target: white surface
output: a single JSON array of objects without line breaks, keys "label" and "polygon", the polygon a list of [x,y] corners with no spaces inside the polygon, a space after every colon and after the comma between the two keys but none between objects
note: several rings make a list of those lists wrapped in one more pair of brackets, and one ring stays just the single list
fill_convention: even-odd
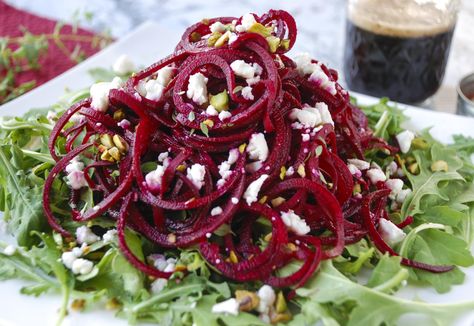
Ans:
[{"label": "white surface", "polygon": [[[88,69],[96,67],[110,67],[116,58],[122,54],[127,54],[137,63],[143,65],[149,64],[171,52],[178,39],[177,34],[166,30],[153,23],[145,23],[132,33],[111,46],[55,79],[11,102],[0,107],[0,115],[19,115],[34,107],[40,107],[52,104],[62,95],[65,87],[75,90],[89,86],[92,81],[87,73]],[[13,325],[34,325],[38,326],[54,324],[57,309],[60,305],[60,297],[52,295],[36,298],[20,295],[19,290],[23,282],[15,280],[0,283],[0,326]],[[457,116],[404,106],[407,115],[412,118],[406,126],[416,131],[433,125],[432,134],[439,140],[445,142],[451,142],[451,135],[459,133],[474,137],[474,119]],[[467,275],[465,283],[459,286],[454,286],[452,291],[446,294],[439,295],[433,289],[406,287],[398,294],[409,299],[420,298],[428,302],[455,302],[465,300],[472,300],[472,291],[474,287],[474,268],[465,269]],[[113,317],[113,312],[107,311],[99,304],[96,311],[85,313],[70,313],[63,325],[126,325],[125,321]],[[457,326],[474,326],[474,312],[453,324]],[[360,103],[372,103],[375,99],[365,96],[357,95]],[[158,35],[161,42],[149,42],[149,35]],[[420,326],[426,324],[416,322]]]}]

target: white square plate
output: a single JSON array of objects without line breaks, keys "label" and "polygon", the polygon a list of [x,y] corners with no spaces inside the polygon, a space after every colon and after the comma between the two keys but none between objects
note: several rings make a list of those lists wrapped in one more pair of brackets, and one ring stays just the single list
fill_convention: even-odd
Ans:
[{"label": "white square plate", "polygon": [[[148,22],[143,24],[131,33],[92,57],[52,80],[22,96],[0,107],[0,116],[10,116],[21,115],[32,108],[46,107],[54,103],[63,95],[66,88],[77,90],[89,86],[93,81],[87,72],[90,68],[101,67],[109,68],[120,54],[127,54],[138,64],[144,66],[148,65],[172,52],[179,39],[180,32],[167,30],[154,23]],[[56,316],[56,312],[60,304],[59,296],[49,295],[36,298],[22,295],[18,292],[24,281],[12,280],[0,283],[0,326],[19,325],[54,325]],[[474,137],[474,119],[457,116],[449,114],[430,111],[413,107],[400,105],[411,119],[405,126],[410,129],[419,130],[432,126],[431,132],[434,137],[443,142],[450,143],[452,134],[461,134]],[[410,287],[403,288],[397,295],[408,299],[420,299],[432,303],[451,303],[460,301],[473,300],[472,291],[474,287],[474,267],[464,270],[466,274],[466,279],[463,285],[454,286],[450,293],[440,295],[430,288]],[[84,313],[70,312],[63,325],[126,325],[126,321],[112,317],[113,313],[100,307],[95,311]],[[457,326],[474,326],[474,312],[452,322]],[[410,316],[399,323],[408,324],[429,325],[427,321]],[[377,99],[362,95],[353,93],[361,104],[375,103]]]}]

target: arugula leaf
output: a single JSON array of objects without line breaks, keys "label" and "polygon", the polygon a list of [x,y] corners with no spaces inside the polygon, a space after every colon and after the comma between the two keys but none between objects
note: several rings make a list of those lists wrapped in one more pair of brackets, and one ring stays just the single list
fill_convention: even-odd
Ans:
[{"label": "arugula leaf", "polygon": [[382,256],[378,263],[374,269],[368,282],[367,286],[379,291],[387,293],[391,293],[395,292],[398,287],[402,284],[402,282],[407,280],[409,273],[407,269],[401,267],[401,257],[393,256],[388,256],[387,254]]},{"label": "arugula leaf", "polygon": [[[430,304],[418,301],[412,301],[399,298],[376,290],[351,281],[342,274],[334,267],[330,261],[324,261],[320,270],[304,287],[297,290],[297,294],[313,304],[323,304],[332,303],[339,305],[350,302],[356,306],[351,310],[347,324],[349,326],[377,326],[383,324],[394,325],[401,316],[410,313],[419,313],[431,318],[436,325],[446,325],[461,314],[470,311],[474,308],[474,301],[449,304]],[[324,316],[320,316],[317,320],[321,320]]]}]

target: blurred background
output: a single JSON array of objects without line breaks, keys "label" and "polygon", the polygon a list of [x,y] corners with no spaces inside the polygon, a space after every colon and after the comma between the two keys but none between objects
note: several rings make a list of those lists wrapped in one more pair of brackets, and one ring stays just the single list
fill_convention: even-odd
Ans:
[{"label": "blurred background", "polygon": [[[293,53],[303,51],[308,52],[318,59],[342,72],[342,63],[345,29],[345,8],[346,0],[306,0],[292,1],[284,0],[262,1],[242,0],[238,1],[210,0],[200,2],[193,0],[102,0],[98,1],[68,0],[5,0],[10,5],[45,17],[69,23],[76,19],[79,26],[98,32],[109,31],[114,38],[119,38],[131,31],[146,20],[152,20],[180,34],[188,26],[204,17],[223,16],[239,16],[247,12],[261,13],[271,8],[287,9],[294,15],[298,24],[298,38]],[[443,85],[434,98],[434,107],[454,113],[456,98],[455,86],[462,77],[474,70],[474,0],[464,0],[456,29],[446,73]],[[159,37],[152,35],[150,41],[159,42]]]}]

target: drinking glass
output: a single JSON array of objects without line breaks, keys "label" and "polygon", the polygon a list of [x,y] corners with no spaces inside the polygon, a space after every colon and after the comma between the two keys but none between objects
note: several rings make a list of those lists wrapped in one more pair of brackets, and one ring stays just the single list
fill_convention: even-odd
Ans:
[{"label": "drinking glass", "polygon": [[352,90],[378,97],[388,97],[392,100],[404,103],[417,104],[422,102],[430,97],[439,89],[444,75],[457,18],[460,0],[348,0],[346,36],[346,45],[344,57],[344,73],[348,86]]}]

